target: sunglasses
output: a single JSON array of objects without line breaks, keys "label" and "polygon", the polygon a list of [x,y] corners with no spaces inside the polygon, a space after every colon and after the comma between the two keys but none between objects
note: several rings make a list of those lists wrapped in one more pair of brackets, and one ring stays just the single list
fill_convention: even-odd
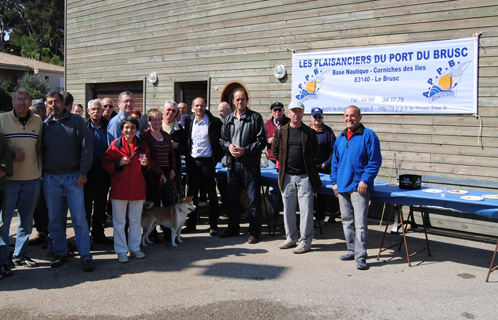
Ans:
[{"label": "sunglasses", "polygon": [[111,105],[103,105],[103,108],[112,108],[115,106]]},{"label": "sunglasses", "polygon": [[278,112],[282,112],[282,108],[273,108],[272,111]]},{"label": "sunglasses", "polygon": [[314,115],[313,117],[318,120],[323,118],[323,116],[321,115]]}]

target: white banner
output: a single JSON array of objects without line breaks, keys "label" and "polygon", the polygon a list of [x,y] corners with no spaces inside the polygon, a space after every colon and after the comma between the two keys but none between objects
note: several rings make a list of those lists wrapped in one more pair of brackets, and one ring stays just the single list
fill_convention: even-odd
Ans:
[{"label": "white banner", "polygon": [[415,114],[432,113],[461,114],[477,112],[478,37],[462,39],[353,49],[334,51],[302,53],[293,54],[292,69],[292,100],[302,100],[308,113],[314,107],[320,107],[327,113],[342,113],[347,106],[356,105],[365,113],[392,113]]}]

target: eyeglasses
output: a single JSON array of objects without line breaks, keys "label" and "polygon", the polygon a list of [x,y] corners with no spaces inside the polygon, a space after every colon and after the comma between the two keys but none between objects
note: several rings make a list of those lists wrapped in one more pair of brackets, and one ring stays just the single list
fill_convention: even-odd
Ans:
[{"label": "eyeglasses", "polygon": [[166,112],[176,113],[177,111],[174,109],[167,109]]},{"label": "eyeglasses", "polygon": [[51,105],[57,104],[62,102],[60,101],[62,100],[54,100],[50,101],[46,101],[46,104]]},{"label": "eyeglasses", "polygon": [[282,108],[273,108],[272,111],[277,112],[282,112]]},{"label": "eyeglasses", "polygon": [[15,99],[14,101],[19,103],[26,102],[28,102],[32,100],[28,98],[23,98],[25,99]]},{"label": "eyeglasses", "polygon": [[103,105],[103,108],[112,108],[115,106],[111,105]]},{"label": "eyeglasses", "polygon": [[323,117],[323,115],[314,115],[313,117],[318,120],[322,119]]}]

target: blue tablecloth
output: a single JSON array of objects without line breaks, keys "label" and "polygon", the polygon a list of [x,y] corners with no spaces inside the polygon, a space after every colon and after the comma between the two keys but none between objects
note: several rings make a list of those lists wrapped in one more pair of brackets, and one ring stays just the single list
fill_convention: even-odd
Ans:
[{"label": "blue tablecloth", "polygon": [[[381,202],[403,205],[412,205],[435,206],[453,209],[494,219],[498,219],[498,200],[486,199],[479,201],[472,201],[460,199],[462,195],[446,193],[446,198],[442,198],[441,193],[428,193],[421,190],[425,189],[434,188],[439,189],[436,187],[424,186],[418,190],[409,190],[401,189],[397,186],[388,186],[383,182],[379,182],[374,185],[375,190],[371,192],[371,200]],[[278,173],[276,169],[270,169],[261,167],[262,185],[269,186],[278,187]],[[322,186],[315,191],[318,193],[332,195],[334,194],[331,183],[329,181],[329,175],[321,174]],[[227,169],[219,166],[217,168],[217,176],[222,179],[226,179],[226,173]],[[466,190],[470,196],[481,196],[485,194],[495,194],[490,192]]]}]

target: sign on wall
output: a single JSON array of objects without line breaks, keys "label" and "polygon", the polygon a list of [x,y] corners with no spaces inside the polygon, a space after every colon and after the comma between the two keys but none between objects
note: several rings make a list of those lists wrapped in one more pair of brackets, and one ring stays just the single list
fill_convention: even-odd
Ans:
[{"label": "sign on wall", "polygon": [[292,99],[302,100],[308,113],[314,107],[320,107],[327,113],[342,113],[347,106],[356,104],[364,113],[417,114],[432,113],[461,114],[477,112],[478,43],[479,37],[462,39],[343,50],[321,52],[299,53],[293,54],[292,67]]}]

